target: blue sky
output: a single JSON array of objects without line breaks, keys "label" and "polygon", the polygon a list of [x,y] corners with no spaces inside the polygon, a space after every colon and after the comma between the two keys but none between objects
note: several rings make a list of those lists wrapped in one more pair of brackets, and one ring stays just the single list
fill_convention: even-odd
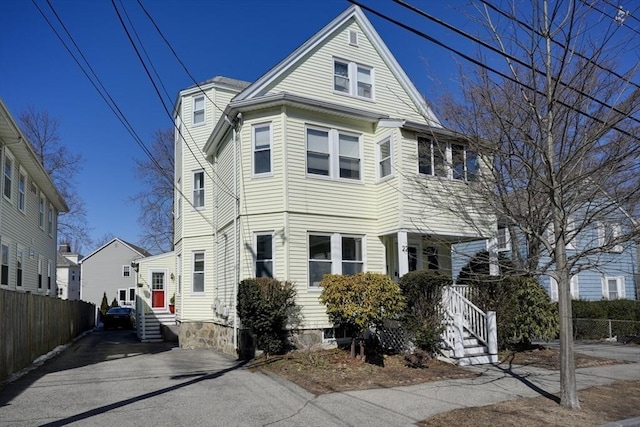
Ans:
[{"label": "blue sky", "polygon": [[[59,119],[61,140],[73,151],[83,153],[84,166],[77,176],[77,188],[85,202],[93,238],[98,239],[108,232],[134,243],[139,240],[138,207],[127,199],[142,190],[133,174],[134,158],[145,158],[142,151],[85,77],[30,0],[6,0],[0,3],[0,95],[14,116],[30,105]],[[196,80],[200,82],[219,75],[253,82],[351,4],[345,0],[269,1],[141,0]],[[141,139],[149,144],[153,130],[171,127],[171,121],[131,47],[110,1],[50,0],[53,6],[86,57]],[[436,99],[441,90],[456,90],[457,63],[452,54],[384,20],[365,12],[385,42],[428,102]],[[159,37],[135,0],[115,0],[121,10],[124,6],[169,94],[163,98],[170,109],[178,91],[194,84]],[[463,50],[473,56],[478,48],[388,0],[361,0],[368,5]],[[415,4],[430,13],[469,32],[475,32],[475,24],[465,13],[470,11],[466,1],[416,1]],[[54,16],[44,0],[35,1],[53,22]],[[85,248],[85,254],[94,248]]]}]

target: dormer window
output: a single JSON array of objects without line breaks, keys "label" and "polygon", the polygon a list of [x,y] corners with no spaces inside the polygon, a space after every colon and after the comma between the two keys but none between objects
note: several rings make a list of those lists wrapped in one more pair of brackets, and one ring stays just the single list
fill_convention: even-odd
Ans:
[{"label": "dormer window", "polygon": [[342,60],[334,59],[334,91],[347,94],[352,96],[369,99],[373,99],[374,95],[374,81],[373,68],[364,65]]}]

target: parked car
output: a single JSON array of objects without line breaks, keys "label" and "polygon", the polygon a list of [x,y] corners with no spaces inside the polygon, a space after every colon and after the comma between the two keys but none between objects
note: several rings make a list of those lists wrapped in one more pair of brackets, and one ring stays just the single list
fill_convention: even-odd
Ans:
[{"label": "parked car", "polygon": [[102,317],[102,321],[104,325],[104,329],[106,330],[111,328],[115,329],[120,328],[129,329],[133,329],[135,325],[135,312],[133,308],[127,307],[113,307],[108,310],[106,314]]}]

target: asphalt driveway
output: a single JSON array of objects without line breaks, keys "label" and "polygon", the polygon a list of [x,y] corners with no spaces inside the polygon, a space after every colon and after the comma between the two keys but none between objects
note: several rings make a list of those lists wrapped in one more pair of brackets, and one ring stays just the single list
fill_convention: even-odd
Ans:
[{"label": "asphalt driveway", "polygon": [[[94,331],[73,344],[63,352],[0,391],[0,426],[62,426],[66,425],[99,426],[320,426],[412,426],[428,416],[458,408],[485,405],[521,397],[548,396],[559,391],[559,372],[531,367],[509,367],[486,365],[469,368],[481,375],[474,378],[446,380],[404,387],[365,390],[314,396],[294,384],[276,377],[248,371],[238,361],[211,350],[183,350],[166,343],[139,343],[132,331]],[[639,346],[617,348],[629,363],[578,369],[576,376],[579,389],[626,379],[640,379]],[[608,346],[588,348],[592,354],[611,355],[615,349]]]}]

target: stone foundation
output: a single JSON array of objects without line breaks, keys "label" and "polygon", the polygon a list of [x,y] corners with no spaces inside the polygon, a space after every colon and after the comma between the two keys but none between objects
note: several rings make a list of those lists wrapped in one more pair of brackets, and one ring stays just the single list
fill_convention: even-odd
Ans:
[{"label": "stone foundation", "polygon": [[238,356],[234,347],[233,338],[233,327],[209,322],[184,322],[179,324],[179,346],[186,349],[205,348],[211,348],[234,357]]}]

